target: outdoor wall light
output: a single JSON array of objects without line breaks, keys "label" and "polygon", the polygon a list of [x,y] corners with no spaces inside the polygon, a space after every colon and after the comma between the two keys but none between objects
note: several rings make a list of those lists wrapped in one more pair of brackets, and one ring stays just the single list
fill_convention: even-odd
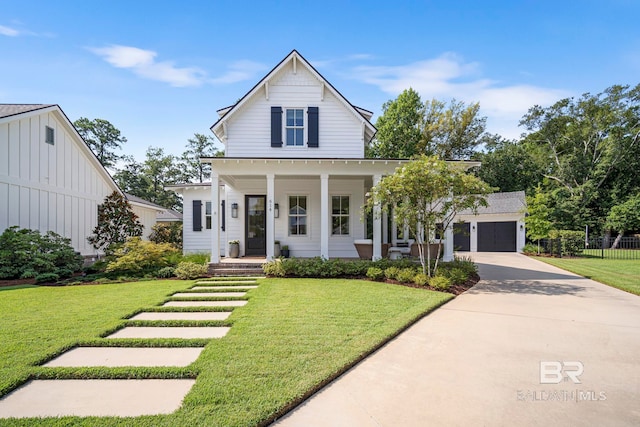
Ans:
[{"label": "outdoor wall light", "polygon": [[231,207],[231,214],[232,218],[238,218],[238,203],[233,203]]},{"label": "outdoor wall light", "polygon": [[523,224],[520,224],[520,231],[523,231],[524,227],[523,228]]},{"label": "outdoor wall light", "polygon": [[279,205],[280,204],[276,203],[274,205],[274,218],[279,218]]},{"label": "outdoor wall light", "polygon": [[474,224],[472,227],[472,231],[474,231],[475,233],[476,227]]}]

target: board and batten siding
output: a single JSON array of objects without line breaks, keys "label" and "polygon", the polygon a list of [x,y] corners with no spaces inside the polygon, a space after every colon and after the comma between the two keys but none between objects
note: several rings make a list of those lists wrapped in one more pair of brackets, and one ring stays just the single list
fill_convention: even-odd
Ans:
[{"label": "board and batten siding", "polygon": [[[0,122],[0,231],[12,226],[34,229],[43,232],[52,231],[70,239],[74,249],[85,255],[94,255],[97,251],[87,243],[87,239],[97,222],[97,207],[115,188],[98,171],[77,144],[82,143],[61,121],[62,117],[51,111],[39,114],[19,115],[13,120]],[[45,125],[54,128],[55,140],[53,145],[45,143]]]},{"label": "board and batten siding", "polygon": [[[363,118],[357,116],[328,90],[304,67],[298,67],[295,73],[290,63],[271,79],[268,86],[268,100],[266,94],[266,89],[259,91],[227,121],[226,157],[311,158],[364,158]],[[305,145],[300,147],[287,147],[285,140],[282,147],[271,147],[271,106],[283,107],[283,123],[285,119],[284,111],[288,108],[305,109],[304,121],[305,125]],[[319,127],[319,148],[307,148],[308,117],[305,110],[311,106],[318,107]],[[283,140],[285,135],[283,127]]]},{"label": "board and batten siding", "polygon": [[[211,201],[211,191],[210,186],[196,189],[191,188],[179,190],[183,197],[183,251],[185,254],[190,253],[210,253],[212,234],[210,229],[206,229],[206,215],[205,217],[206,202]],[[201,207],[201,231],[194,231],[193,224],[193,200],[199,200],[202,202]],[[221,230],[220,235],[220,241],[221,255],[225,255],[226,241],[226,232]],[[226,203],[226,224],[228,228],[230,213],[230,205]],[[220,187],[220,199],[224,201],[225,197],[224,187]]]}]

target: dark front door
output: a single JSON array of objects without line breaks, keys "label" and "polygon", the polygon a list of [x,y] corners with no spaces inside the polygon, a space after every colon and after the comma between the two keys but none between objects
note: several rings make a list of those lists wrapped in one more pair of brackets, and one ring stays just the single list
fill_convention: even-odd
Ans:
[{"label": "dark front door", "polygon": [[245,196],[246,216],[246,226],[245,233],[246,237],[245,250],[245,255],[266,255],[266,196]]},{"label": "dark front door", "polygon": [[454,235],[454,251],[462,251],[466,252],[470,251],[470,223],[467,222],[463,223],[455,223],[453,227]]},{"label": "dark front door", "polygon": [[482,222],[478,223],[478,252],[516,252],[516,230],[517,222],[508,222]]}]

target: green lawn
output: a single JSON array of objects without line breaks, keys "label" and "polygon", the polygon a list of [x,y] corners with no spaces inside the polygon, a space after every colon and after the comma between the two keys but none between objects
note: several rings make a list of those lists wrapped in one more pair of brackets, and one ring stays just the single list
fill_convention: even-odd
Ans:
[{"label": "green lawn", "polygon": [[[198,425],[250,426],[263,423],[289,406],[298,402],[426,313],[450,299],[452,295],[411,288],[359,280],[263,279],[259,288],[249,292],[250,304],[236,309],[230,318],[233,327],[227,336],[209,343],[198,360],[187,369],[83,369],[41,368],[32,365],[76,342],[100,342],[99,336],[123,323],[122,317],[140,309],[161,303],[171,291],[187,288],[189,282],[165,281],[59,288],[36,288],[0,291],[0,386],[4,392],[29,376],[69,378],[98,376],[177,377],[198,374],[196,383],[179,411],[169,416],[149,416],[130,419],[106,418],[71,418],[38,420],[39,425],[104,425],[175,426]],[[0,420],[0,424],[28,426],[34,424],[32,420]]]},{"label": "green lawn", "polygon": [[609,259],[587,258],[559,258],[535,257],[539,260],[594,280],[640,296],[640,260],[623,260]]}]

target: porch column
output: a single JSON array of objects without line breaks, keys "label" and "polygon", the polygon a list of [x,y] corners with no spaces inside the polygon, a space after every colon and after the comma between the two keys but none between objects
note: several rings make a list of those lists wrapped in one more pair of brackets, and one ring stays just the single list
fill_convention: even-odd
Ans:
[{"label": "porch column", "polygon": [[321,211],[320,248],[320,254],[324,259],[329,259],[329,224],[330,220],[329,215],[329,187],[328,182],[329,178],[329,174],[324,174],[320,175],[321,187],[320,191],[321,195],[321,205],[320,207]]},{"label": "porch column", "polygon": [[392,215],[391,232],[391,242],[393,246],[395,246],[397,242],[398,226],[396,222],[394,217]]},{"label": "porch column", "polygon": [[274,228],[274,199],[275,195],[274,186],[274,174],[267,174],[266,178],[267,180],[267,196],[266,229],[266,260],[272,260],[274,256],[274,247],[275,241]]},{"label": "porch column", "polygon": [[[381,207],[379,204],[375,204],[373,211],[373,253],[372,260],[377,260],[382,258],[381,243],[382,234],[381,213]],[[373,175],[373,184],[374,186],[378,185],[382,178],[382,175]]]},{"label": "porch column", "polygon": [[454,241],[453,224],[451,224],[444,230],[444,252],[442,260],[446,262],[454,260]]},{"label": "porch column", "polygon": [[220,262],[220,218],[219,211],[220,207],[219,192],[219,175],[211,173],[211,213],[212,217],[211,238],[211,253],[210,262],[216,264]]},{"label": "porch column", "polygon": [[388,212],[386,209],[382,214],[382,243],[384,244],[388,244],[389,242],[388,235],[389,237],[388,222]]}]

